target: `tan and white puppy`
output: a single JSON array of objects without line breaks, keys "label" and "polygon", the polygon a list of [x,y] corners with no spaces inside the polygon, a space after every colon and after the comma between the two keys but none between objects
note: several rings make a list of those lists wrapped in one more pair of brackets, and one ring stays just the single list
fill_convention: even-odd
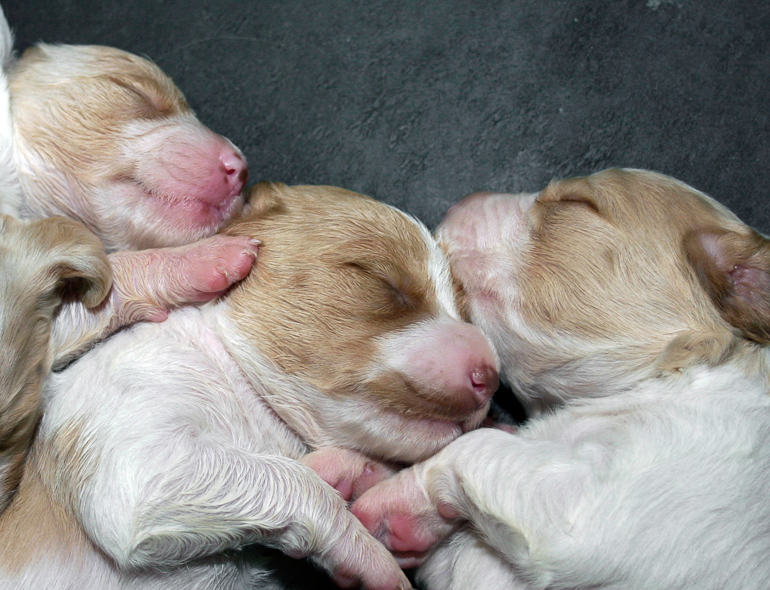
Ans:
[{"label": "tan and white puppy", "polygon": [[249,270],[256,248],[244,239],[221,238],[171,250],[162,247],[178,247],[212,235],[242,208],[247,169],[240,150],[199,122],[172,81],[152,62],[110,47],[37,45],[16,61],[11,54],[12,38],[5,19],[0,20],[0,47],[5,47],[3,72],[8,86],[6,110],[0,109],[0,153],[6,155],[0,175],[7,184],[2,199],[10,213],[33,219],[59,215],[79,220],[102,240],[108,252],[156,248],[152,251],[111,255],[116,287],[126,292],[118,303],[143,300],[144,304],[125,313],[108,305],[98,314],[81,314],[76,323],[87,341],[114,330],[115,315],[141,319],[162,319],[168,307],[191,301],[210,300]]},{"label": "tan and white puppy", "polygon": [[[180,246],[212,234],[243,206],[241,192],[248,172],[241,154],[229,141],[215,134],[197,120],[172,82],[151,62],[113,48],[40,45],[25,52],[18,61],[13,55],[13,40],[8,24],[0,11],[0,212],[31,220],[60,215],[78,220],[95,232],[110,251],[156,248],[139,252],[117,252],[109,255],[114,274],[113,287],[102,305],[87,310],[78,299],[65,301],[55,320],[50,346],[55,366],[65,363],[93,343],[135,320],[163,321],[170,307],[213,299],[251,270],[258,246],[245,238],[216,237],[187,246]],[[14,491],[17,472],[28,443],[9,426],[0,430],[0,508]],[[29,416],[11,413],[25,423],[37,415],[35,387],[22,389],[32,397],[16,407],[33,410]],[[0,386],[0,406],[18,401],[19,391]]]},{"label": "tan and white puppy", "polygon": [[214,233],[242,204],[241,191],[247,178],[247,167],[239,149],[200,123],[173,82],[153,62],[111,47],[40,44],[27,50],[18,60],[12,55],[13,38],[4,17],[0,27],[0,55],[3,66],[5,92],[0,131],[3,159],[3,204],[7,212],[27,219],[61,215],[77,219],[98,235],[109,251],[130,250],[186,244]]},{"label": "tan and white puppy", "polygon": [[[66,293],[89,307],[96,307],[108,292],[111,282],[110,268],[103,247],[97,238],[77,222],[59,217],[26,222],[0,214],[0,342],[0,384],[3,394],[0,398],[0,480],[10,489],[14,489],[20,481],[25,453],[39,418],[40,391],[53,361],[49,344],[54,314]],[[0,509],[4,508],[8,497],[0,499]]]},{"label": "tan and white puppy", "polygon": [[[412,463],[427,457],[482,421],[497,383],[498,360],[485,336],[458,317],[447,259],[422,224],[395,209],[342,189],[261,184],[255,189],[251,211],[227,230],[228,235],[261,236],[260,267],[221,300],[204,307],[173,311],[163,324],[139,323],[106,340],[47,382],[44,415],[19,492],[0,520],[0,588],[71,588],[107,590],[111,588],[270,588],[269,566],[236,550],[255,542],[295,556],[309,556],[345,586],[359,583],[370,589],[406,588],[409,584],[390,554],[352,517],[341,495],[351,497],[360,483],[388,473],[377,461]],[[299,460],[303,458],[319,472],[336,461],[358,470],[350,479],[331,481],[340,493]]]},{"label": "tan and white puppy", "polygon": [[367,491],[352,509],[408,566],[420,563],[431,546],[465,522],[464,528],[444,542],[421,568],[419,577],[430,590],[583,588],[626,589],[761,590],[770,578],[770,504],[766,501],[770,467],[770,243],[709,197],[672,178],[640,170],[610,170],[587,177],[553,183],[540,193],[520,195],[486,194],[473,196],[452,208],[438,230],[464,294],[464,312],[494,342],[506,378],[530,408],[548,408],[515,434],[488,429],[466,434],[429,460]]}]

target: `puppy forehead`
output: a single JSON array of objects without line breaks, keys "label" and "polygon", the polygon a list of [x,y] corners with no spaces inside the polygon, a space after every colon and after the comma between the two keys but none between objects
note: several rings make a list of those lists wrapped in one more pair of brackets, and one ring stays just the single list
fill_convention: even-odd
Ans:
[{"label": "puppy forehead", "polygon": [[417,288],[420,296],[431,298],[441,311],[453,317],[458,317],[448,260],[425,225],[399,209],[364,196],[336,187],[314,186],[300,186],[280,188],[280,214],[273,223],[259,201],[271,199],[270,195],[257,196],[254,208],[246,217],[247,232],[264,240],[266,253],[270,246],[271,234],[278,231],[282,245],[291,241],[293,248],[306,249],[333,269],[336,265],[350,262],[377,267],[394,280],[397,287],[400,278],[409,281],[409,286]]},{"label": "puppy forehead", "polygon": [[588,200],[603,217],[618,227],[626,227],[643,235],[648,228],[655,232],[673,230],[676,234],[705,226],[742,224],[733,213],[710,197],[681,181],[659,173],[635,169],[610,169],[589,176],[557,181],[549,185],[538,197],[539,202],[566,200]]},{"label": "puppy forehead", "polygon": [[[679,329],[713,321],[711,307],[686,259],[684,240],[689,233],[716,228],[742,229],[746,228],[734,215],[713,200],[685,184],[660,174],[636,170],[608,170],[591,176],[552,183],[538,198],[539,205],[532,210],[535,219],[532,244],[522,257],[523,265],[517,279],[522,301],[521,312],[528,321],[545,328],[561,327],[593,337],[609,337],[619,332],[648,340],[672,325]],[[590,207],[573,207],[571,202],[586,202]]]},{"label": "puppy forehead", "polygon": [[112,47],[98,46],[50,45],[42,43],[25,51],[17,66],[14,75],[21,78],[33,88],[38,85],[50,86],[61,91],[70,88],[75,91],[81,85],[77,82],[89,80],[126,89],[138,93],[161,111],[188,111],[189,109],[183,95],[170,78],[155,64],[147,59]]}]

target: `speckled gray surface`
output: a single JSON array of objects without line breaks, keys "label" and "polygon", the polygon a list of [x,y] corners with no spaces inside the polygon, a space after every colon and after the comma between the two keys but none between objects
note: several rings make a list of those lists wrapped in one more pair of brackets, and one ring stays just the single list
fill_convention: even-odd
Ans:
[{"label": "speckled gray surface", "polygon": [[2,2],[21,49],[37,41],[112,45],[152,58],[178,83],[203,122],[241,146],[249,161],[252,179],[344,186],[401,207],[434,227],[451,204],[474,190],[537,190],[552,178],[588,173],[611,166],[648,168],[676,176],[720,200],[760,231],[770,232],[770,212],[765,175],[770,166],[770,2],[730,0],[421,0],[313,1],[307,0],[15,0]]}]

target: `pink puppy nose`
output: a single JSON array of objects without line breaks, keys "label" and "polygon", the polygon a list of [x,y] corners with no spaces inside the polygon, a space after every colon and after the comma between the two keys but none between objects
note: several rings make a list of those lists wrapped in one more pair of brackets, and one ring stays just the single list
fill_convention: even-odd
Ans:
[{"label": "pink puppy nose", "polygon": [[480,406],[487,402],[492,396],[499,386],[499,377],[498,373],[493,367],[487,366],[481,366],[471,371],[470,379],[471,387]]},{"label": "pink puppy nose", "polygon": [[425,377],[444,391],[444,402],[457,410],[468,413],[473,412],[489,401],[499,384],[496,358],[487,340],[477,328],[469,324],[455,321],[438,324],[431,335],[426,338],[425,349],[411,358],[414,366],[422,369]]},{"label": "pink puppy nose", "polygon": [[231,195],[240,193],[245,185],[248,178],[248,169],[246,163],[241,155],[228,147],[224,149],[219,158],[221,167],[225,174],[225,178],[231,189]]}]

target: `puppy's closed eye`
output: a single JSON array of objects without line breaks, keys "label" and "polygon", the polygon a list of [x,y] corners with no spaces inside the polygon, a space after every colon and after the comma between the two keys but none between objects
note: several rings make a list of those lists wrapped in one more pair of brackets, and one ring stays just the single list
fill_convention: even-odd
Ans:
[{"label": "puppy's closed eye", "polygon": [[[128,93],[125,102],[134,112],[135,117],[139,119],[151,119],[172,116],[180,109],[172,101],[168,95],[160,90],[151,80],[135,76],[130,81],[119,76],[109,75],[103,78],[110,84],[120,87]],[[180,95],[179,99],[183,106],[187,106]]]},{"label": "puppy's closed eye", "polygon": [[582,207],[595,213],[600,214],[597,204],[591,199],[580,193],[564,193],[555,198],[551,196],[538,197],[536,201],[539,205],[547,207]]},{"label": "puppy's closed eye", "polygon": [[351,261],[343,265],[347,268],[371,281],[372,291],[378,290],[382,295],[380,299],[382,311],[414,310],[420,306],[417,298],[409,287],[407,278],[397,279],[381,269],[358,261]]},{"label": "puppy's closed eye", "polygon": [[564,205],[584,207],[598,214],[600,212],[595,202],[581,195],[573,194],[567,194],[557,202]]}]

